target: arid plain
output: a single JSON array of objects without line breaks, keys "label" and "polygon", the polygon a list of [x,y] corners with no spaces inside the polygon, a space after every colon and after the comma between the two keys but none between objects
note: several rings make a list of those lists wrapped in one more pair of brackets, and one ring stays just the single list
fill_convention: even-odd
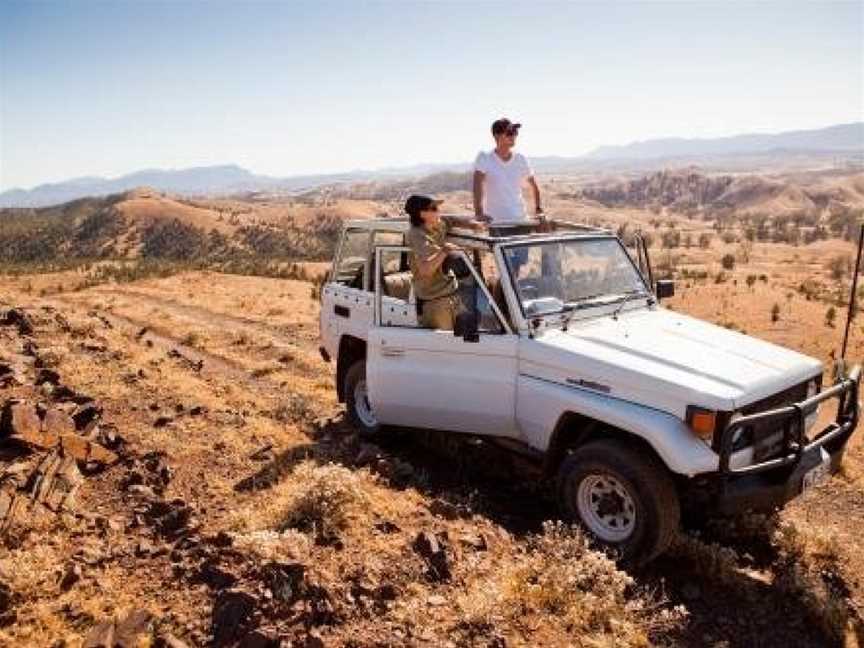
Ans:
[{"label": "arid plain", "polygon": [[[45,484],[45,459],[66,446],[7,441],[0,450],[0,487],[20,502],[0,517],[0,646],[188,645],[295,646],[644,646],[864,646],[864,446],[860,429],[849,448],[843,473],[775,516],[713,521],[706,529],[684,532],[670,553],[643,570],[628,574],[589,548],[578,532],[555,524],[558,514],[548,491],[510,471],[484,469],[495,450],[481,445],[456,450],[431,440],[400,436],[376,446],[362,443],[350,429],[333,391],[333,370],[317,352],[318,288],[338,225],[346,218],[394,214],[404,193],[415,187],[444,194],[450,212],[468,212],[470,197],[455,178],[435,178],[417,186],[340,188],[289,199],[263,196],[189,200],[148,190],[74,206],[71,219],[98,229],[89,239],[66,232],[67,258],[15,260],[0,278],[0,380],[0,400],[30,404],[41,418],[58,411],[74,421],[69,433],[109,452],[101,459],[92,454],[63,469],[69,495],[60,504],[34,496],[33,474]],[[683,172],[645,185],[562,177],[543,178],[548,213],[559,218],[648,233],[655,270],[676,279],[676,295],[667,306],[809,354],[831,365],[841,346],[854,247],[850,235],[864,205],[863,174],[839,173],[773,180],[735,178],[738,200],[706,207],[705,176]],[[198,228],[197,256],[146,254]],[[864,360],[864,319],[860,315],[851,328],[848,357]],[[234,243],[250,255],[219,255]],[[70,251],[87,249],[87,261],[75,262]],[[52,215],[32,212],[50,226]]]}]

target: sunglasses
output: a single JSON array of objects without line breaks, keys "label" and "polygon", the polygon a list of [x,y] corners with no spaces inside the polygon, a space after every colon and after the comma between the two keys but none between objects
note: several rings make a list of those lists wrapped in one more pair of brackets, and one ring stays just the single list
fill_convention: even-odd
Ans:
[{"label": "sunglasses", "polygon": [[423,211],[429,211],[438,212],[439,208],[437,204],[434,204],[424,209]]}]

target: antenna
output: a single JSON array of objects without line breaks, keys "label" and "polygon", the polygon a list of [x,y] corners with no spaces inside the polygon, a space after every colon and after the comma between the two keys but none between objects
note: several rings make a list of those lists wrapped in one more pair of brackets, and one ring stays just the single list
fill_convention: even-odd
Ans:
[{"label": "antenna", "polygon": [[857,308],[856,302],[857,292],[857,282],[860,270],[862,253],[862,247],[864,247],[864,222],[860,227],[857,250],[855,267],[851,287],[851,293],[848,306],[847,318],[841,353],[841,361],[845,363],[845,358],[850,328],[851,323],[855,316]]}]

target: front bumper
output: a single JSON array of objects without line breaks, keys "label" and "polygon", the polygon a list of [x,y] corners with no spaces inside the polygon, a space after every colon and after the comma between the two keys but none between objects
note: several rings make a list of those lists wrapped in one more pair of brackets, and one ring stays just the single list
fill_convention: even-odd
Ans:
[{"label": "front bumper", "polygon": [[[856,429],[860,415],[859,395],[861,378],[861,365],[854,367],[845,378],[815,396],[791,405],[738,418],[727,425],[720,438],[719,472],[695,477],[685,500],[690,506],[720,514],[735,514],[749,510],[762,511],[773,510],[782,506],[802,493],[805,475],[822,465],[831,475],[839,470],[847,443]],[[755,423],[763,423],[768,420],[775,422],[784,431],[782,450],[778,457],[743,467],[730,467],[734,435],[740,430]],[[839,399],[836,419],[809,440],[805,434],[805,414],[829,399]]]}]

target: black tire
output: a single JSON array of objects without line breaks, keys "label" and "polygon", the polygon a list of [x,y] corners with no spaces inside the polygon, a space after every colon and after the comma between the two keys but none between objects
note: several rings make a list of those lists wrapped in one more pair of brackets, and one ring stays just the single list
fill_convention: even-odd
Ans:
[{"label": "black tire", "polygon": [[[579,523],[600,544],[613,550],[624,564],[639,567],[666,551],[680,528],[680,503],[672,478],[666,469],[658,460],[641,449],[631,447],[618,440],[598,440],[577,448],[564,459],[558,470],[557,494],[563,515],[570,520]],[[606,498],[611,510],[620,514],[620,519],[610,514],[609,509],[597,511],[607,504],[604,493],[597,494],[604,488],[614,491]],[[612,539],[599,536],[596,529],[605,529],[608,535],[626,532],[626,537]],[[609,485],[624,489],[630,498],[629,502],[618,495]],[[580,510],[580,486],[586,480],[581,508],[588,511],[584,517]],[[585,517],[595,516],[593,529],[591,520]]]},{"label": "black tire", "polygon": [[343,388],[348,416],[352,424],[362,437],[368,439],[379,437],[382,428],[376,421],[373,425],[366,414],[367,409],[371,413],[371,406],[367,403],[357,403],[357,389],[358,383],[365,383],[366,377],[366,368],[364,360],[358,360],[351,365],[345,374]]}]

